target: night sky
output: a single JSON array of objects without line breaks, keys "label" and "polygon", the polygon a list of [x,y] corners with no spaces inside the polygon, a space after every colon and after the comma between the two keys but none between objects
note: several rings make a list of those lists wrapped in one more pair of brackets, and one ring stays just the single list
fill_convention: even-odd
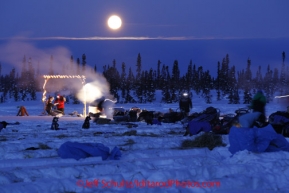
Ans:
[{"label": "night sky", "polygon": [[[289,53],[288,43],[289,35],[289,0],[283,0],[244,0],[240,1],[224,0],[220,1],[206,0],[146,0],[138,1],[124,0],[118,1],[104,0],[54,0],[46,1],[32,0],[26,1],[18,0],[2,1],[0,8],[0,62],[4,68],[9,70],[13,67],[21,64],[23,56],[31,57],[36,61],[44,65],[51,55],[64,58],[57,60],[60,64],[72,55],[76,58],[80,58],[84,52],[87,56],[87,63],[92,66],[96,65],[101,71],[102,65],[111,64],[114,58],[119,66],[123,61],[130,67],[134,67],[138,52],[142,56],[144,68],[155,67],[158,60],[167,65],[172,65],[175,59],[179,61],[179,65],[186,69],[191,59],[195,65],[203,65],[212,71],[212,65],[216,65],[228,53],[231,57],[231,65],[242,66],[250,57],[253,65],[279,65],[281,61],[281,53],[284,51]],[[107,25],[107,19],[114,13],[122,18],[122,27],[117,30],[110,30]]]}]

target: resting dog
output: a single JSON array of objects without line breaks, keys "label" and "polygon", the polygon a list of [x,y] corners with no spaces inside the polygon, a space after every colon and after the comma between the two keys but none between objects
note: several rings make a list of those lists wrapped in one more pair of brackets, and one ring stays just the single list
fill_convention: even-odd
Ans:
[{"label": "resting dog", "polygon": [[146,125],[152,125],[153,123],[154,116],[154,112],[152,111],[143,110],[139,115],[138,120],[139,121],[144,121],[148,124]]},{"label": "resting dog", "polygon": [[0,132],[3,128],[7,128],[5,127],[9,124],[5,121],[1,121],[3,122],[0,122]]},{"label": "resting dog", "polygon": [[51,128],[51,130],[59,130],[59,126],[58,121],[59,118],[58,117],[54,117],[52,121]]},{"label": "resting dog", "polygon": [[82,124],[82,128],[87,129],[91,128],[90,127],[90,120],[91,120],[90,116],[87,116],[84,121],[83,126]]}]

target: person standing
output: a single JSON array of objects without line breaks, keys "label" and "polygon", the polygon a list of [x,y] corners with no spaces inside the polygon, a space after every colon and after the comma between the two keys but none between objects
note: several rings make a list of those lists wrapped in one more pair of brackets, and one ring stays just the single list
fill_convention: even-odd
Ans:
[{"label": "person standing", "polygon": [[266,122],[266,115],[265,110],[266,102],[267,102],[266,98],[261,90],[258,90],[256,94],[254,96],[252,100],[250,106],[249,104],[249,108],[253,110],[253,112],[260,112],[261,114],[259,120],[264,123]]},{"label": "person standing", "polygon": [[66,101],[65,97],[61,96],[62,95],[57,95],[57,97],[54,103],[55,106],[56,104],[56,109],[59,111],[63,114],[64,114],[65,101]]},{"label": "person standing", "polygon": [[258,91],[254,96],[249,107],[249,108],[253,110],[253,112],[260,112],[265,115],[265,111],[266,101],[267,103],[266,98],[261,90],[258,90]]},{"label": "person standing", "polygon": [[188,95],[188,93],[183,93],[179,101],[179,107],[180,111],[184,113],[185,116],[188,116],[190,111],[192,108],[193,107],[191,98]]}]

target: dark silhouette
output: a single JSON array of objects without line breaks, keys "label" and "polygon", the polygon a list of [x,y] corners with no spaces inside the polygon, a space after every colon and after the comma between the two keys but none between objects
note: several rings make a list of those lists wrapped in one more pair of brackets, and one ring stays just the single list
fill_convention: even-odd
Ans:
[{"label": "dark silhouette", "polygon": [[192,107],[192,103],[191,99],[188,95],[188,93],[183,93],[179,101],[179,105],[180,111],[184,113],[185,116],[188,116],[190,111]]},{"label": "dark silhouette", "polygon": [[90,116],[87,116],[85,119],[85,120],[82,126],[83,129],[89,129],[90,127],[90,120],[91,120]]},{"label": "dark silhouette", "polygon": [[261,114],[259,120],[260,121],[263,123],[267,122],[266,121],[266,115],[265,110],[266,102],[266,98],[261,90],[259,90],[255,95],[252,100],[251,105],[248,107],[254,111],[252,112],[260,112]]}]

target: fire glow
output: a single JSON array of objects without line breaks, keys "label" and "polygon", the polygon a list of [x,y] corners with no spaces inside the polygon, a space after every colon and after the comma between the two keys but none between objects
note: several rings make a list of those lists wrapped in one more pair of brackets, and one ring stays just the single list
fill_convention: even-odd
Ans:
[{"label": "fire glow", "polygon": [[[43,95],[42,100],[44,104],[45,107],[46,95],[46,91],[45,87],[49,79],[60,79],[75,78],[80,79],[83,86],[84,88],[85,82],[86,77],[83,75],[43,75],[44,80],[45,79],[43,87]],[[85,118],[86,116],[86,100],[84,100],[83,103],[84,103],[84,107],[83,112]],[[84,92],[84,95],[86,95],[86,92]]]}]

